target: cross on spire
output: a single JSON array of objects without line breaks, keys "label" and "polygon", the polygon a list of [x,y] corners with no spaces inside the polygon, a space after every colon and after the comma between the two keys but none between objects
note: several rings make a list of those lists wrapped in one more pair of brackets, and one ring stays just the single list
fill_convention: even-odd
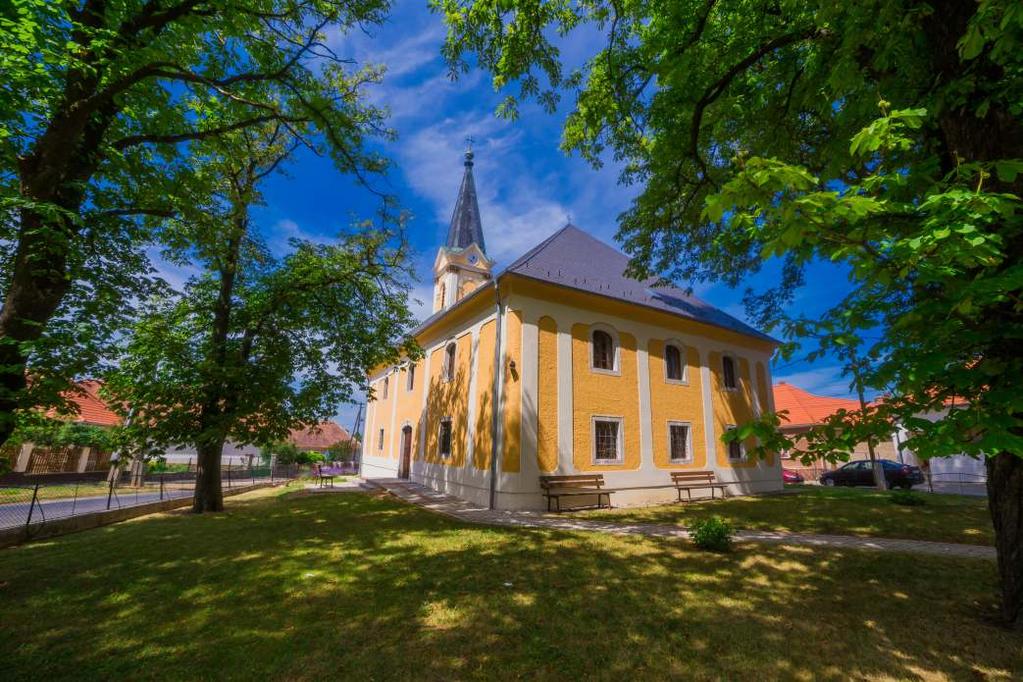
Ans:
[{"label": "cross on spire", "polygon": [[473,137],[470,135],[465,138],[466,143],[465,160],[465,165],[470,168],[473,164],[474,153],[473,152],[472,146],[475,141]]}]

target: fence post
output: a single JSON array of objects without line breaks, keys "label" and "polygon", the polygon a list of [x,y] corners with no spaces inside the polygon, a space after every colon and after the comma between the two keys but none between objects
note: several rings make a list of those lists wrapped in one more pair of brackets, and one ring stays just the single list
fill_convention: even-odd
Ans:
[{"label": "fence post", "polygon": [[227,486],[230,490],[231,486],[231,475],[230,462],[229,460],[227,471],[227,476],[228,486]]},{"label": "fence post", "polygon": [[160,474],[160,500],[163,501],[164,497],[164,486],[165,474]]},{"label": "fence post", "polygon": [[117,474],[110,477],[109,483],[108,498],[106,508],[108,511],[110,508],[113,491],[115,478],[116,478]]},{"label": "fence post", "polygon": [[26,522],[26,532],[31,522],[34,507],[37,502],[38,495],[39,483],[37,482],[34,487],[32,500]]}]

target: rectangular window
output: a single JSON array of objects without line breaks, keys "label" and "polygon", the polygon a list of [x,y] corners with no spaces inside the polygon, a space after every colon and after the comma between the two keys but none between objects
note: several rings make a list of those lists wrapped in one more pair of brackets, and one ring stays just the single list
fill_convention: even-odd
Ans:
[{"label": "rectangular window", "polygon": [[729,389],[733,389],[737,388],[735,365],[735,360],[727,355],[722,358],[723,379],[725,388]]},{"label": "rectangular window", "polygon": [[689,442],[690,428],[688,424],[678,423],[669,423],[669,448],[670,458],[672,462],[682,462],[690,460],[690,451]]},{"label": "rectangular window", "polygon": [[415,375],[415,364],[409,363],[407,370],[407,391],[411,391],[414,389]]},{"label": "rectangular window", "polygon": [[380,428],[378,435],[378,449],[382,450],[384,446],[384,428]]},{"label": "rectangular window", "polygon": [[[745,455],[744,447],[741,441],[730,441],[728,444],[728,452],[729,460],[734,461],[739,461],[743,459]],[[733,431],[737,428],[733,425],[726,426],[726,431]]]},{"label": "rectangular window", "polygon": [[622,461],[621,430],[621,420],[616,418],[598,418],[593,420],[594,454],[594,462],[599,463],[613,463]]},{"label": "rectangular window", "polygon": [[450,458],[452,449],[452,426],[450,418],[441,421],[440,425],[439,442],[439,453],[442,458]]}]

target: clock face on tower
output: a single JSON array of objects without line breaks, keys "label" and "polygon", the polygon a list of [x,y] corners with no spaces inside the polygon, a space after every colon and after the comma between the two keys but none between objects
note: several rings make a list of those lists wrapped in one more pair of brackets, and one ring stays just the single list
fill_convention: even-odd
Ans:
[{"label": "clock face on tower", "polygon": [[470,254],[468,257],[468,262],[474,266],[477,262],[478,258],[476,254]]}]

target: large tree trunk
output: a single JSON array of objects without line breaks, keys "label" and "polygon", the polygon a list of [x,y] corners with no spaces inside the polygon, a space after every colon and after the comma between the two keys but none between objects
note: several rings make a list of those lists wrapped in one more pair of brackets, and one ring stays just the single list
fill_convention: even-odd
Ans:
[{"label": "large tree trunk", "polygon": [[1008,452],[1003,452],[986,459],[988,503],[994,527],[998,566],[1001,580],[1002,614],[1007,624],[1018,629],[1023,629],[1023,458]]},{"label": "large tree trunk", "polygon": [[224,440],[218,442],[198,444],[197,449],[197,475],[192,508],[193,513],[216,512],[224,510],[221,480],[221,462]]}]

